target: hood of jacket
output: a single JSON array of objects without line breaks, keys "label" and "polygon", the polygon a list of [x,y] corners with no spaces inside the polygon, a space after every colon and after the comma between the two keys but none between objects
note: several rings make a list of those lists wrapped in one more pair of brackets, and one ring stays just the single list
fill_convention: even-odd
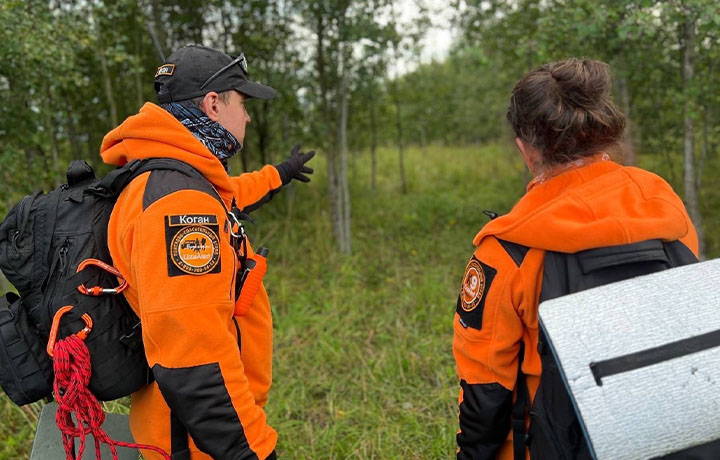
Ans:
[{"label": "hood of jacket", "polygon": [[697,254],[697,236],[683,204],[667,182],[655,174],[633,167],[625,167],[611,161],[599,160],[589,164],[563,172],[541,183],[531,183],[526,194],[519,200],[510,212],[489,222],[475,237],[474,244],[479,245],[483,238],[490,236],[527,246],[546,250],[570,253],[592,248],[632,243],[649,239],[659,239],[670,241],[681,239],[693,252]]},{"label": "hood of jacket", "polygon": [[235,194],[235,188],[228,174],[219,160],[188,130],[172,115],[157,105],[148,102],[140,109],[139,113],[128,118],[104,137],[101,147],[101,157],[105,163],[117,166],[121,166],[133,160],[162,157],[175,159],[188,163],[199,171],[213,184],[229,207]]}]

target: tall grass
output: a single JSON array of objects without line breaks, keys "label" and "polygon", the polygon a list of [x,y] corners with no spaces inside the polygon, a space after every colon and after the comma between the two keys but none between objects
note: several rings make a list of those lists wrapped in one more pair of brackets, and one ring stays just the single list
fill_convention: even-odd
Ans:
[{"label": "tall grass", "polygon": [[[483,147],[434,147],[409,149],[406,153],[408,192],[401,195],[396,152],[386,148],[378,152],[378,190],[371,190],[368,154],[353,157],[351,164],[353,255],[345,258],[336,252],[327,210],[326,183],[322,158],[314,160],[316,172],[311,183],[292,185],[254,214],[258,224],[249,228],[255,247],[264,245],[271,249],[266,283],[274,313],[274,380],[267,409],[270,424],[279,431],[278,455],[283,459],[452,459],[455,449],[457,383],[451,349],[453,312],[463,270],[472,250],[472,237],[488,219],[481,211],[507,212],[524,191],[526,176],[518,155],[507,146],[490,145]],[[13,406],[4,396],[0,396],[0,459],[28,458],[38,404],[24,411]],[[127,411],[127,399],[107,406],[114,412]],[[717,205],[717,192],[704,195]],[[664,173],[662,165],[648,164]],[[710,236],[717,242],[717,231]]]},{"label": "tall grass", "polygon": [[507,211],[525,188],[521,163],[508,161],[508,153],[492,145],[484,148],[443,148],[413,149],[407,152],[408,192],[401,195],[395,150],[380,150],[378,189],[371,191],[368,156],[354,158],[351,176],[353,254],[349,259],[336,254],[327,212],[324,178],[316,176],[310,186],[300,185],[258,213],[257,243],[271,247],[267,286],[276,315],[274,384],[267,410],[270,422],[280,432],[279,457],[293,459],[454,459],[454,436],[457,424],[457,386],[451,349],[453,313],[461,276],[472,249],[472,236],[487,220],[482,210]]}]

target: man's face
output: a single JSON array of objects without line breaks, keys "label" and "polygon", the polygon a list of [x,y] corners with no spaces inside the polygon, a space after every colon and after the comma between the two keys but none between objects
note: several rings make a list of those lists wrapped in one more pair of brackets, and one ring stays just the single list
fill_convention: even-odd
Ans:
[{"label": "man's face", "polygon": [[245,96],[236,91],[232,91],[227,104],[219,100],[217,106],[217,122],[235,136],[238,141],[242,144],[244,141],[246,126],[251,120],[249,115],[245,107]]}]

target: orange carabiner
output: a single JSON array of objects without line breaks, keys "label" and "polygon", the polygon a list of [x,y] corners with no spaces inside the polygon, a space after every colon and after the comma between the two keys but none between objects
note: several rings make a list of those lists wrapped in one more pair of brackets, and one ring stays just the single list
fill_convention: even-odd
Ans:
[{"label": "orange carabiner", "polygon": [[[74,306],[64,306],[58,310],[54,316],[49,337],[48,344],[46,350],[49,356],[53,359],[54,349],[60,322],[62,316],[71,310]],[[76,334],[83,341],[91,331],[93,326],[92,318],[86,313],[81,316],[85,323],[85,327]]]},{"label": "orange carabiner", "polygon": [[77,287],[78,291],[84,295],[95,296],[99,296],[105,294],[111,294],[115,295],[123,292],[128,287],[128,283],[117,269],[97,259],[86,259],[78,265],[76,273],[78,273],[90,265],[96,266],[108,272],[116,277],[120,280],[120,285],[116,288],[104,288],[100,286],[87,287],[83,284]]}]

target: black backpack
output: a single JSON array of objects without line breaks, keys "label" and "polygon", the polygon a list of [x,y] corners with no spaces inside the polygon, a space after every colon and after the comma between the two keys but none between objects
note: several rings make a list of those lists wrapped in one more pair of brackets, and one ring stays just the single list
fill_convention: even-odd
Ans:
[{"label": "black backpack", "polygon": [[[532,405],[528,405],[529,397],[524,374],[518,368],[517,393],[512,419],[515,460],[525,460],[525,446],[529,448],[531,460],[584,460],[593,458],[587,439],[580,425],[576,411],[554,356],[548,349],[546,332],[540,322],[538,342],[538,351],[541,357],[542,369],[539,386]],[[680,241],[664,242],[656,239],[630,244],[592,249],[570,254],[555,252],[547,252],[544,261],[544,271],[540,302],[603,285],[697,262],[697,257]],[[525,414],[530,413],[530,429],[525,433]],[[522,365],[523,350],[521,350],[519,367]],[[697,458],[718,458],[714,456]],[[699,455],[703,452],[692,452]]]},{"label": "black backpack", "polygon": [[53,317],[64,305],[74,306],[61,320],[57,340],[81,330],[85,323],[81,318],[86,312],[95,324],[85,342],[90,353],[92,372],[89,388],[99,400],[111,400],[128,395],[153,380],[143,349],[140,322],[123,295],[88,295],[80,292],[78,286],[110,288],[117,286],[118,278],[93,264],[77,272],[78,266],[87,259],[96,259],[111,266],[112,262],[107,245],[107,227],[114,204],[121,190],[140,174],[154,170],[173,170],[208,183],[199,172],[184,162],[160,158],[130,162],[101,179],[96,178],[91,167],[84,161],[72,161],[67,171],[67,183],[47,194],[40,192],[27,196],[14,206],[0,226],[0,268],[20,294],[8,293],[0,298],[0,385],[14,403],[22,405],[51,396],[53,379],[52,363],[46,351]]}]

